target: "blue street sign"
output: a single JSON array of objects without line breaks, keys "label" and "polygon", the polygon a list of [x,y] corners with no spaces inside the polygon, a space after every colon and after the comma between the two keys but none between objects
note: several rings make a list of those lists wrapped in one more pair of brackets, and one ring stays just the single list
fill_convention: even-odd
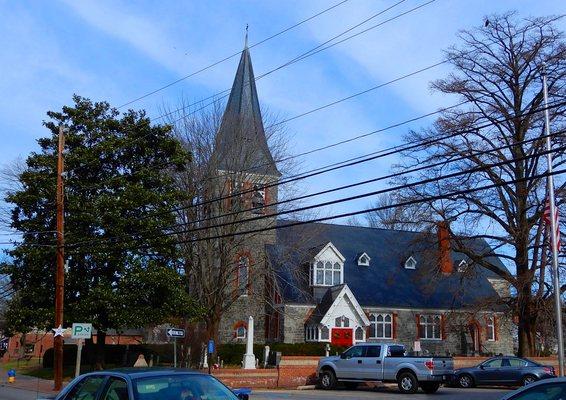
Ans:
[{"label": "blue street sign", "polygon": [[208,352],[209,354],[213,354],[215,350],[215,343],[212,339],[208,341]]}]

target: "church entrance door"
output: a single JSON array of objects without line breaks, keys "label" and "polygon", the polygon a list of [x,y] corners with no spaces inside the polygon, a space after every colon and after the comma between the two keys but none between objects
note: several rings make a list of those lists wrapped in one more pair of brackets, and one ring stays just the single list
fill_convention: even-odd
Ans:
[{"label": "church entrance door", "polygon": [[332,328],[331,340],[331,344],[337,346],[351,346],[353,343],[353,328]]}]

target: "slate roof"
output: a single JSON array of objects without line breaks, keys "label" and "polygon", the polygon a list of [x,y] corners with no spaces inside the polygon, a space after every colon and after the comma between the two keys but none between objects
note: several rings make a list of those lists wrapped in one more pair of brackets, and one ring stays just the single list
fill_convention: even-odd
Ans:
[{"label": "slate roof", "polygon": [[219,131],[217,133],[213,158],[218,169],[229,171],[243,171],[273,176],[280,176],[268,146],[261,114],[253,69],[249,50],[246,44],[241,56]]},{"label": "slate roof", "polygon": [[323,297],[320,302],[313,311],[305,323],[307,325],[315,325],[320,323],[322,319],[326,314],[344,287],[344,284],[334,286],[328,289]]},{"label": "slate roof", "polygon": [[[449,275],[442,275],[438,270],[437,255],[438,248],[436,234],[318,223],[281,229],[277,229],[277,244],[265,246],[274,271],[285,303],[316,304],[308,285],[308,271],[304,265],[312,260],[313,250],[332,242],[345,258],[344,271],[344,281],[349,287],[362,307],[390,307],[434,309],[451,309],[471,307],[479,303],[496,299],[497,295],[487,278],[496,278],[497,275],[483,268],[478,267],[465,274],[457,272],[457,261],[465,257],[461,254],[453,252],[454,272]],[[356,256],[365,251],[371,258],[370,266],[357,266]],[[404,269],[404,263],[411,254],[418,262],[415,270]],[[472,244],[476,249],[489,250],[488,244],[482,240],[475,240]],[[490,262],[502,269],[506,268],[497,257],[491,257]],[[285,224],[285,220],[278,223]]]}]

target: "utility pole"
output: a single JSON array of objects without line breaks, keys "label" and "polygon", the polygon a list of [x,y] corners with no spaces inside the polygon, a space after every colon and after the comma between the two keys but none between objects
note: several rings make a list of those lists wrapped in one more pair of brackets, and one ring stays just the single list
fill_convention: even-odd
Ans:
[{"label": "utility pole", "polygon": [[[63,156],[65,133],[63,126],[59,126],[58,148],[57,171],[57,192],[56,196],[57,214],[57,259],[56,274],[55,297],[55,328],[61,328],[63,324],[64,280],[64,269],[65,265],[64,256],[64,194],[63,173],[64,169]],[[62,335],[54,335],[54,390],[59,391],[62,387],[63,363],[63,344],[64,340]]]},{"label": "utility pole", "polygon": [[554,186],[552,172],[553,168],[552,163],[550,131],[550,125],[548,107],[548,95],[546,75],[546,70],[543,63],[542,71],[545,112],[545,127],[548,169],[548,190],[550,213],[550,232],[552,255],[553,282],[555,301],[556,323],[558,348],[559,376],[564,376],[564,342],[562,324],[562,307],[560,285],[559,279],[557,223],[556,216],[557,210],[555,205]]}]

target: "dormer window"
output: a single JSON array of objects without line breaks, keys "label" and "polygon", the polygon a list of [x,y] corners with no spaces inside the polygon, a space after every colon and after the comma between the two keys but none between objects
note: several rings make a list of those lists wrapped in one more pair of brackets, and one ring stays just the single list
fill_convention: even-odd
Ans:
[{"label": "dormer window", "polygon": [[323,261],[316,261],[313,266],[312,281],[312,285],[319,286],[331,286],[338,285],[343,283],[342,278],[342,266],[339,262]]},{"label": "dormer window", "polygon": [[345,259],[331,243],[327,243],[322,249],[314,258],[309,270],[309,281],[311,286],[332,286],[339,285],[344,283],[344,263]]},{"label": "dormer window", "polygon": [[412,269],[412,270],[416,269],[417,262],[413,256],[411,256],[406,260],[404,265],[405,269]]},{"label": "dormer window", "polygon": [[357,261],[358,266],[369,266],[370,264],[370,262],[371,258],[365,252],[358,256]]},{"label": "dormer window", "polygon": [[462,273],[465,272],[468,267],[468,264],[466,260],[461,260],[459,264],[458,263],[457,271]]}]

